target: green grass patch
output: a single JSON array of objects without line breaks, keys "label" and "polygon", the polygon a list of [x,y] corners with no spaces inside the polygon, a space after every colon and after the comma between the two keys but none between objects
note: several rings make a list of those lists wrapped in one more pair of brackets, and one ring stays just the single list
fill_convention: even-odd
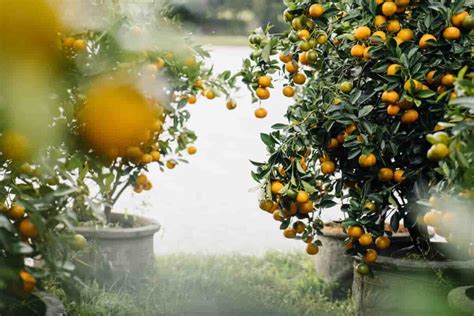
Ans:
[{"label": "green grass patch", "polygon": [[158,257],[155,271],[148,276],[145,281],[132,285],[128,284],[127,288],[107,290],[101,289],[95,284],[83,289],[77,302],[70,301],[59,291],[55,291],[65,303],[70,315],[349,315],[353,313],[349,299],[331,301],[328,296],[332,289],[317,278],[310,257],[299,253],[282,253],[272,252],[262,257],[235,255],[205,256],[191,255],[174,255]]}]

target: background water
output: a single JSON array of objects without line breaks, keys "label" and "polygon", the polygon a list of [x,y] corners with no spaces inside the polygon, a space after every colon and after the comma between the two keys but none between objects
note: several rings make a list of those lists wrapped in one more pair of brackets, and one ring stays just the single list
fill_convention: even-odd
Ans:
[{"label": "background water", "polygon": [[[155,253],[162,254],[179,252],[196,253],[211,253],[238,252],[248,254],[261,254],[270,249],[284,250],[304,249],[304,244],[300,241],[284,239],[279,228],[279,223],[274,221],[271,215],[258,209],[258,192],[248,192],[257,185],[250,177],[251,166],[249,159],[261,161],[266,157],[265,147],[260,140],[260,133],[269,131],[272,124],[284,121],[284,115],[291,100],[281,95],[281,84],[277,83],[275,89],[271,90],[271,98],[263,102],[269,113],[266,119],[260,120],[255,118],[253,112],[257,105],[252,105],[249,93],[244,87],[237,96],[238,108],[232,111],[226,110],[224,98],[209,101],[200,97],[197,104],[190,106],[191,118],[189,127],[196,132],[199,138],[196,144],[199,153],[189,158],[189,164],[179,164],[175,170],[167,170],[163,173],[157,168],[152,168],[149,177],[154,185],[153,190],[142,194],[125,193],[117,208],[142,213],[159,221],[163,228],[155,239]],[[218,72],[230,69],[234,71],[238,70],[250,49],[243,47],[210,47],[215,68]],[[337,218],[340,213],[335,209],[327,212],[326,218]]]}]

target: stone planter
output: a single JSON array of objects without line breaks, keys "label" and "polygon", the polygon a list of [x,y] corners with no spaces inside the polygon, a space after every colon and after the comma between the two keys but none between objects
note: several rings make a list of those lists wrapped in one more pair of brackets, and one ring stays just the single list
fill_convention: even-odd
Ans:
[{"label": "stone planter", "polygon": [[463,312],[467,314],[469,313],[474,314],[474,286],[465,286],[463,287],[455,288],[449,292],[448,297],[448,302],[451,307],[455,310],[459,312]]},{"label": "stone planter", "polygon": [[125,227],[132,227],[130,228],[76,227],[74,230],[88,239],[88,245],[85,251],[79,253],[75,261],[76,270],[80,276],[87,278],[93,278],[102,284],[108,284],[125,279],[131,276],[141,276],[153,266],[154,260],[154,234],[160,230],[160,226],[157,222],[143,217],[130,215],[118,214],[112,214],[112,223],[120,223]]},{"label": "stone planter", "polygon": [[[21,305],[17,305],[12,307],[7,305],[6,315],[25,316],[29,315],[48,316],[62,316],[67,315],[64,305],[59,301],[56,297],[52,296],[45,292],[35,291],[31,296],[25,303]],[[2,315],[1,310],[0,311],[0,315]]]},{"label": "stone planter", "polygon": [[385,257],[379,257],[376,263],[371,265],[374,277],[360,275],[354,269],[354,281],[352,291],[352,296],[357,316],[389,315],[467,315],[449,308],[447,296],[453,287],[474,284],[474,261],[445,261],[441,262],[403,259],[396,259]]},{"label": "stone planter", "polygon": [[[323,245],[320,249],[318,255],[314,256],[314,265],[318,276],[327,283],[335,285],[341,288],[349,288],[352,286],[353,278],[353,260],[351,256],[345,255],[345,250],[343,246],[343,242],[347,237],[340,226],[334,223],[325,224],[325,227],[322,231],[324,235],[317,237],[322,241]],[[389,255],[389,253],[408,246],[412,243],[408,233],[396,233],[391,240],[391,248],[385,252],[381,252],[381,255]]]}]

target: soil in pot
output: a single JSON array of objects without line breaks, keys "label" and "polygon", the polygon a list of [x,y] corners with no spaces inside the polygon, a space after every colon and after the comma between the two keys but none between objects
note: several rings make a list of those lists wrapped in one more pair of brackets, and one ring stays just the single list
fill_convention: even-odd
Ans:
[{"label": "soil in pot", "polygon": [[159,224],[151,220],[139,216],[135,216],[120,214],[112,214],[111,222],[115,227],[78,227],[74,230],[88,239],[88,245],[86,250],[79,253],[75,261],[77,274],[82,277],[88,279],[94,278],[100,284],[107,285],[130,278],[141,277],[154,265],[154,235],[160,228]]},{"label": "soil in pot", "polygon": [[[418,258],[395,259],[381,256],[377,259],[377,263],[371,265],[373,276],[364,276],[357,273],[354,268],[353,298],[356,314],[361,316],[384,315],[437,315],[441,316],[466,315],[461,312],[455,311],[449,307],[447,296],[451,289],[461,286],[474,284],[474,261],[460,254],[451,254],[450,260],[442,261],[428,261]],[[445,248],[447,244],[437,244],[437,248]]]},{"label": "soil in pot", "polygon": [[[317,275],[325,282],[333,285],[335,289],[341,289],[344,293],[352,286],[353,278],[353,260],[351,256],[345,255],[345,250],[343,246],[343,242],[347,237],[343,230],[341,225],[334,223],[327,223],[322,231],[324,235],[317,237],[322,241],[323,245],[320,249],[318,255],[314,256],[314,262]],[[390,249],[381,252],[381,255],[389,256],[391,252],[396,251],[411,244],[411,240],[408,233],[402,225],[398,231],[391,239],[391,245]],[[385,230],[391,230],[388,224]]]}]

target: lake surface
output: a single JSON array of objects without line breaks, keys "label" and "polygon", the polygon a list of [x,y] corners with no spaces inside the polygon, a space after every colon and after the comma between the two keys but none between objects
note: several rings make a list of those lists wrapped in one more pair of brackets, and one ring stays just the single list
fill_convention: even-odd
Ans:
[{"label": "lake surface", "polygon": [[[263,102],[269,113],[266,119],[260,120],[256,119],[253,113],[257,106],[252,104],[248,91],[243,87],[237,96],[238,108],[232,111],[226,110],[224,98],[209,101],[201,98],[189,109],[192,115],[189,127],[196,132],[199,138],[196,144],[199,153],[189,158],[189,164],[180,164],[173,170],[168,170],[163,173],[157,168],[152,168],[149,176],[154,186],[152,191],[140,194],[126,193],[120,202],[118,208],[142,213],[159,221],[163,228],[155,239],[155,253],[166,254],[179,252],[209,254],[232,252],[261,255],[268,250],[281,250],[304,249],[302,241],[286,240],[279,229],[279,223],[274,221],[270,215],[258,209],[258,192],[248,192],[257,185],[250,177],[252,166],[248,159],[263,161],[266,157],[265,147],[260,139],[260,132],[268,132],[273,124],[284,121],[284,115],[291,100],[281,95],[281,84],[276,83],[276,88],[271,90],[272,98]],[[244,58],[250,53],[250,49],[243,47],[210,47],[216,71],[238,70]],[[332,218],[336,218],[340,215],[335,208]]]}]

